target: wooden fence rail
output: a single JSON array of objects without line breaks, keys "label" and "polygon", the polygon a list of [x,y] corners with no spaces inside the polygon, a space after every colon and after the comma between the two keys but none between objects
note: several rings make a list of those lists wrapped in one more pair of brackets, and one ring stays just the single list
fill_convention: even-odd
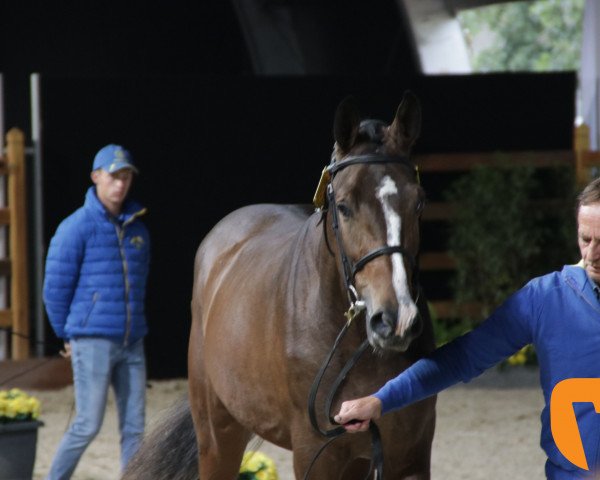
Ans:
[{"label": "wooden fence rail", "polygon": [[503,152],[459,153],[437,154],[424,154],[416,156],[416,161],[419,166],[419,171],[425,173],[465,172],[482,165],[498,166],[508,168],[527,165],[536,168],[550,168],[560,166],[574,166],[574,157],[572,151],[557,150],[552,151],[525,151]]},{"label": "wooden fence rail", "polygon": [[0,326],[11,330],[11,358],[16,359],[24,359],[29,357],[30,347],[29,341],[30,333],[28,276],[27,263],[27,246],[26,183],[25,145],[25,135],[21,130],[14,128],[7,132],[5,155],[0,162],[0,176],[7,177],[7,207],[0,209],[0,226],[8,226],[9,234],[8,258],[0,259],[0,275],[9,277],[10,291],[10,305],[8,309],[0,310]]}]

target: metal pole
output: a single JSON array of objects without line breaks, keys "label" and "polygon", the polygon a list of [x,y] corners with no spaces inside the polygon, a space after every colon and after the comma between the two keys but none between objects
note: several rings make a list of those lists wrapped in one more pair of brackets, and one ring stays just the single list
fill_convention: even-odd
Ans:
[{"label": "metal pole", "polygon": [[[594,129],[591,135],[592,135],[594,139],[592,143],[595,147],[596,150],[600,150],[600,78],[596,78],[595,85],[595,93],[594,97],[595,107],[595,116]],[[597,73],[600,77],[600,66]],[[598,49],[600,50],[600,40]]]},{"label": "metal pole", "polygon": [[33,247],[34,251],[33,280],[33,288],[32,297],[34,301],[34,308],[33,312],[35,329],[36,346],[35,350],[38,357],[44,356],[45,328],[44,314],[42,298],[43,276],[45,251],[44,247],[42,198],[43,194],[42,175],[42,133],[41,112],[40,73],[30,74],[31,108],[31,135],[34,153],[32,169],[32,181],[33,191],[32,195],[33,207]]},{"label": "metal pole", "polygon": [[4,74],[0,73],[0,134],[2,138],[2,143],[0,146],[0,155],[3,153],[4,147],[5,123],[4,118],[4,88],[3,75]]},{"label": "metal pole", "polygon": [[[0,158],[4,153],[4,145],[6,129],[5,130],[4,109],[4,89],[3,74],[0,73]],[[6,331],[0,330],[0,360],[5,360],[8,356],[8,336]],[[0,309],[6,309],[7,305],[7,298],[8,294],[6,277],[0,278]],[[6,227],[0,227],[0,257],[6,258],[6,245],[7,231]],[[6,193],[6,180],[3,175],[0,179],[0,208],[6,205],[5,199]]]}]

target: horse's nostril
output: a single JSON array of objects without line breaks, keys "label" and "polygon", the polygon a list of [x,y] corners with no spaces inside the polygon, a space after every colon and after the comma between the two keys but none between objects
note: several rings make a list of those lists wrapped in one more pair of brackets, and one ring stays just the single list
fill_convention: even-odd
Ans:
[{"label": "horse's nostril", "polygon": [[381,311],[376,313],[372,316],[370,321],[372,330],[377,333],[380,337],[385,338],[389,338],[394,334],[396,323],[396,316],[386,311]]}]

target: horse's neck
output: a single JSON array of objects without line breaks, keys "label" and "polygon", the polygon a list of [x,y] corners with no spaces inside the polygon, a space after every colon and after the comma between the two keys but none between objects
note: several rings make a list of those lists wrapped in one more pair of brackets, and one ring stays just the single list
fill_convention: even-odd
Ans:
[{"label": "horse's neck", "polygon": [[[294,259],[295,266],[292,275],[303,278],[303,283],[316,291],[320,305],[315,305],[320,311],[332,309],[344,311],[347,307],[347,297],[343,279],[340,273],[338,249],[333,235],[329,231],[328,242],[325,237],[326,226],[319,222],[319,216],[315,213],[307,221],[295,246]],[[298,294],[303,295],[301,285]]]}]

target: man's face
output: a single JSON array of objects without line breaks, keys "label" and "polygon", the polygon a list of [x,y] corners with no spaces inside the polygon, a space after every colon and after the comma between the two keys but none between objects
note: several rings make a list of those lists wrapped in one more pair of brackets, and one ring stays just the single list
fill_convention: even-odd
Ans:
[{"label": "man's face", "polygon": [[133,172],[129,169],[123,169],[113,173],[109,173],[101,169],[92,172],[92,181],[95,182],[97,195],[102,204],[113,214],[119,213],[130,188],[133,177]]},{"label": "man's face", "polygon": [[586,271],[592,280],[600,285],[600,202],[595,204],[585,205],[580,207],[577,217],[578,223],[578,243],[579,247]]}]

